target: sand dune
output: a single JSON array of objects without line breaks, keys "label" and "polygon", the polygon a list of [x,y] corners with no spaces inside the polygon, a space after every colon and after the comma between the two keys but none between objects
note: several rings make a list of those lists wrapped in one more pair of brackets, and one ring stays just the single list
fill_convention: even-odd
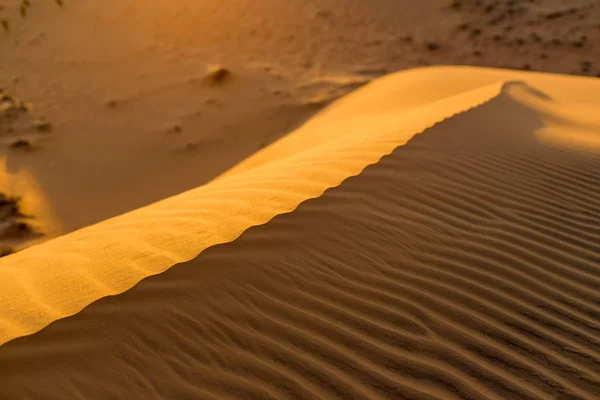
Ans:
[{"label": "sand dune", "polygon": [[203,187],[23,251],[0,262],[0,342],[0,388],[5,398],[336,398],[597,398],[600,394],[600,244],[600,157],[598,119],[588,112],[599,104],[600,82],[592,79],[469,68],[433,68],[403,72],[377,81],[338,102],[297,130]]},{"label": "sand dune", "polygon": [[[162,272],[176,263],[189,260],[208,247],[233,240],[249,227],[265,223],[278,214],[291,211],[304,200],[321,195],[326,189],[336,186],[348,177],[360,173],[363,169],[425,129],[446,118],[488,100],[499,93],[502,84],[493,83],[462,94],[408,108],[399,107],[395,113],[383,107],[377,130],[373,130],[374,118],[365,118],[362,114],[375,116],[350,96],[347,107],[337,103],[316,120],[317,126],[308,125],[289,135],[279,143],[262,151],[235,170],[210,184],[50,241],[47,245],[31,248],[0,261],[0,279],[3,283],[0,299],[5,308],[0,317],[0,343],[38,330],[52,321],[75,313],[99,298],[127,290],[147,276]],[[361,90],[364,95],[376,99],[388,92],[391,81],[382,80]],[[399,84],[415,74],[406,74],[395,79]],[[433,74],[440,79],[447,71],[442,69]],[[267,166],[266,159],[280,161]],[[420,96],[421,92],[416,90],[413,95]],[[407,99],[411,92],[403,94]]]},{"label": "sand dune", "polygon": [[[298,127],[322,107],[362,83],[389,72],[430,65],[464,65],[533,70],[543,72],[600,76],[600,3],[596,0],[376,0],[178,0],[127,0],[64,0],[64,7],[57,7],[54,1],[32,1],[26,19],[19,16],[21,0],[0,0],[0,85],[7,93],[26,101],[53,126],[52,132],[40,134],[31,131],[26,118],[16,125],[7,124],[0,115],[0,174],[18,175],[23,170],[40,190],[51,219],[45,222],[44,239],[64,234],[202,185]],[[230,69],[232,78],[222,85],[205,85],[206,71],[216,64]],[[1,23],[8,18],[11,31],[4,33]],[[436,91],[423,90],[424,97],[436,96]],[[397,108],[404,100],[392,93]],[[463,78],[453,85],[462,90]],[[427,82],[414,82],[417,88]]]}]

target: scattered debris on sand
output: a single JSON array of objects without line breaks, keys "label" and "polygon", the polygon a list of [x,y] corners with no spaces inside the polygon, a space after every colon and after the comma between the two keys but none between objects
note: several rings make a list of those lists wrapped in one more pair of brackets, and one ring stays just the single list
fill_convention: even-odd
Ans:
[{"label": "scattered debris on sand", "polygon": [[[600,2],[577,2],[561,5],[539,0],[520,1],[474,0],[452,0],[447,3],[446,11],[459,18],[455,29],[446,37],[429,37],[430,42],[438,38],[440,44],[450,50],[444,54],[452,54],[452,49],[469,48],[472,56],[461,60],[435,58],[437,62],[453,64],[463,62],[484,66],[533,70],[594,76],[599,71],[590,65],[582,65],[582,57],[599,57],[598,49],[589,45],[600,40],[600,29],[592,22],[600,18]],[[585,54],[584,49],[588,49],[592,54]],[[534,58],[530,54],[543,54]]]},{"label": "scattered debris on sand", "polygon": [[17,247],[21,246],[28,241],[40,237],[41,233],[36,230],[28,221],[31,217],[26,215],[21,211],[20,198],[8,196],[0,192],[0,257],[11,254],[16,251]]},{"label": "scattered debris on sand", "polygon": [[[9,148],[32,149],[32,141],[21,136],[25,136],[51,132],[53,128],[52,124],[44,118],[35,115],[33,111],[34,110],[32,104],[9,94],[0,88],[0,139],[6,138]],[[22,137],[15,139],[14,135],[18,135]]]}]

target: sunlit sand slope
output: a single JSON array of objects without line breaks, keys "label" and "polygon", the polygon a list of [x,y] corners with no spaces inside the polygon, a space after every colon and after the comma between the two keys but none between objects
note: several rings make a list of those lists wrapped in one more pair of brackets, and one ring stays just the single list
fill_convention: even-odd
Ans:
[{"label": "sunlit sand slope", "polygon": [[[2,332],[6,343],[0,347],[0,388],[4,398],[433,398],[595,398],[600,395],[600,151],[598,143],[600,121],[591,112],[598,104],[598,81],[532,74],[533,82],[504,73],[506,79],[434,102],[371,116],[371,130],[356,122],[356,133],[326,138],[306,149],[285,144],[299,139],[286,138],[238,169],[207,186],[14,255],[2,261]],[[417,136],[418,119],[444,114],[441,121]],[[404,80],[400,74],[382,81],[388,90]],[[453,69],[441,68],[437,77],[440,87]],[[343,111],[343,103],[326,112],[331,116]],[[375,84],[362,93],[381,94]],[[280,162],[268,152],[281,151]],[[475,76],[490,72],[468,69]]]},{"label": "sunlit sand slope", "polygon": [[[463,67],[432,67],[404,71],[381,78],[366,89],[355,91],[310,120],[294,134],[283,138],[264,151],[259,152],[240,163],[221,176],[230,176],[252,167],[274,160],[279,161],[283,156],[300,152],[305,153],[307,148],[321,147],[330,142],[337,143],[355,138],[365,140],[371,135],[377,135],[380,130],[403,130],[406,123],[412,121],[412,115],[427,120],[423,113],[416,112],[419,108],[450,97],[462,103],[467,99],[461,94],[490,85],[511,81],[525,81],[535,90],[542,90],[548,96],[561,103],[554,105],[553,111],[563,115],[565,107],[579,110],[577,117],[573,118],[578,125],[582,117],[587,121],[598,113],[594,111],[598,106],[599,96],[597,92],[599,83],[598,79],[583,79],[579,77],[496,69]],[[548,103],[541,107],[550,107]]]},{"label": "sunlit sand slope", "polygon": [[[38,330],[53,321],[75,313],[97,299],[125,291],[147,276],[162,272],[177,263],[191,259],[210,246],[231,241],[249,227],[265,223],[278,214],[291,211],[304,200],[319,196],[328,188],[336,186],[348,177],[359,173],[368,165],[374,163],[419,132],[452,115],[478,105],[498,94],[502,84],[492,83],[455,96],[451,96],[406,110],[401,105],[394,113],[389,106],[387,113],[367,119],[362,117],[362,106],[349,104],[344,122],[348,123],[352,113],[356,123],[337,127],[337,114],[319,119],[320,123],[332,122],[328,137],[323,131],[315,138],[312,130],[302,129],[292,134],[294,154],[276,146],[261,153],[271,159],[280,158],[280,163],[236,173],[207,185],[124,215],[81,230],[0,260],[0,306],[0,343]],[[375,83],[361,90],[365,96],[381,97],[393,83],[389,80]],[[398,97],[421,96],[420,92],[406,93],[399,92]],[[339,110],[346,109],[342,101],[334,106]],[[395,80],[399,83],[405,81],[401,73]],[[443,82],[444,71],[440,71],[438,79]]]},{"label": "sunlit sand slope", "polygon": [[51,395],[55,398],[380,398],[466,398],[477,399],[598,398],[600,391],[600,203],[600,155],[596,147],[545,139],[549,130],[557,138],[574,126],[591,138],[599,133],[594,120],[583,123],[553,114],[559,104],[523,83],[506,83],[492,100],[434,126],[343,183],[260,226],[249,229],[232,242],[211,247],[192,260],[148,278],[123,294],[101,299],[75,315],[55,322],[39,332],[0,346],[0,386],[7,399]]}]

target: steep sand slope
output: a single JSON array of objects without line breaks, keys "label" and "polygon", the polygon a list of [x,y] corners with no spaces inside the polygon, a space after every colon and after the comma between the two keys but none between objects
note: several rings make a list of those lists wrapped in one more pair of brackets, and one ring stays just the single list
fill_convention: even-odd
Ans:
[{"label": "steep sand slope", "polygon": [[[193,191],[11,256],[0,264],[2,290],[2,332],[5,341],[55,323],[36,333],[5,343],[0,349],[0,387],[7,398],[365,398],[597,398],[600,393],[600,308],[600,204],[600,148],[598,142],[600,120],[588,111],[598,104],[596,80],[469,69],[458,70],[476,79],[487,74],[502,77],[501,82],[479,88],[425,105],[415,101],[414,108],[388,105],[380,115],[363,106],[371,95],[374,103],[420,72],[440,91],[457,70],[445,68],[402,73],[376,83],[338,104],[310,123],[331,119],[331,136],[315,141],[306,127],[260,154],[235,173]],[[166,270],[177,260],[188,259],[205,249],[198,257],[144,280],[126,293],[103,298],[68,318],[91,301],[126,289],[144,277]],[[464,111],[414,136],[423,118],[443,119]],[[335,115],[356,116],[355,123],[336,121]],[[361,111],[371,113],[366,126]]]}]

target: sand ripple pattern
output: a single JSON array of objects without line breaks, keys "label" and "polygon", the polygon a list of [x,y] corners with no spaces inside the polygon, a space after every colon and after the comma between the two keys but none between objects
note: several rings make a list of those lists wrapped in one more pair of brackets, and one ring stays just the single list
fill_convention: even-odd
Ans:
[{"label": "sand ripple pattern", "polygon": [[128,292],[97,301],[76,315],[54,323],[38,333],[10,342],[0,348],[0,387],[4,399],[42,398],[293,399],[335,398],[352,399],[600,399],[600,156],[542,146],[532,133],[542,125],[539,115],[504,92],[492,101],[431,128],[340,186],[261,226],[251,228],[235,241],[209,248],[193,260],[146,279]]}]

